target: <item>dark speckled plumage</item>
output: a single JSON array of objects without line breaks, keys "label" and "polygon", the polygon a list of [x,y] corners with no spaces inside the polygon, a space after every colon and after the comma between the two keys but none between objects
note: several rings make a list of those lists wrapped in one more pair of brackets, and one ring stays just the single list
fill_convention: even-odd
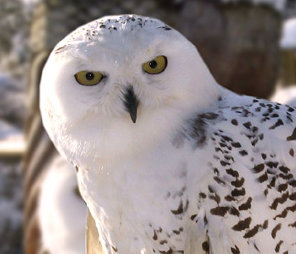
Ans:
[{"label": "dark speckled plumage", "polygon": [[[207,162],[208,170],[212,172],[212,179],[208,184],[208,189],[202,189],[197,202],[197,210],[188,215],[196,223],[203,219],[198,217],[198,210],[204,210],[208,222],[202,222],[207,241],[206,239],[202,244],[203,253],[218,253],[216,245],[221,247],[216,238],[208,234],[212,223],[217,226],[215,221],[218,219],[223,227],[222,232],[232,235],[235,240],[229,246],[229,250],[219,253],[286,253],[290,254],[295,253],[296,249],[296,160],[294,153],[296,145],[296,119],[295,108],[263,100],[242,96],[241,100],[247,102],[243,105],[230,107],[228,102],[221,100],[215,112],[205,112],[197,115],[191,119],[184,130],[175,136],[179,138],[176,148],[180,149],[184,143],[184,139],[188,139],[197,153],[201,150],[207,150],[208,157],[204,158]],[[173,144],[177,144],[174,139]],[[272,247],[267,248],[267,244]]]}]

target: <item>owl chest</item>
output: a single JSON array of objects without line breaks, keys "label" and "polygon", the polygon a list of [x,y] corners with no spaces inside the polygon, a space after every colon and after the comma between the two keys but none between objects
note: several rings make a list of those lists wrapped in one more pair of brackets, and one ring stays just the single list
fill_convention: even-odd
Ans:
[{"label": "owl chest", "polygon": [[188,227],[190,219],[187,212],[190,209],[186,167],[185,163],[175,163],[167,162],[167,163],[153,167],[149,162],[142,172],[133,170],[137,166],[133,163],[127,163],[120,168],[116,169],[118,173],[109,177],[96,186],[97,191],[88,191],[90,194],[89,198],[94,205],[93,210],[102,240],[106,247],[109,253],[159,253],[174,250],[183,250],[186,246]]}]

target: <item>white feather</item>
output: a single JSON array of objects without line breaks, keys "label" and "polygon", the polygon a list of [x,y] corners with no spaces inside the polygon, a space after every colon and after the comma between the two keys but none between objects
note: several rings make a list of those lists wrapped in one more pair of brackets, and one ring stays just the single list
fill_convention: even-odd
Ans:
[{"label": "white feather", "polygon": [[[195,254],[199,253],[226,254],[238,254],[275,253],[277,248],[294,254],[296,240],[292,235],[296,215],[293,207],[296,178],[295,158],[296,146],[294,138],[296,116],[293,108],[234,94],[216,83],[194,46],[179,33],[157,20],[133,15],[104,17],[80,28],[60,42],[51,55],[44,69],[41,84],[41,109],[44,125],[56,146],[66,159],[79,167],[78,179],[81,192],[96,223],[102,245],[106,254],[131,254],[176,253]],[[90,87],[81,86],[74,80],[74,75],[81,70],[101,71],[107,78],[97,85]],[[142,65],[158,56],[166,56],[168,62],[165,70],[156,76],[143,72]],[[131,85],[139,103],[137,121],[133,123],[124,102],[124,93]],[[286,216],[282,214],[284,209],[288,209]]]}]

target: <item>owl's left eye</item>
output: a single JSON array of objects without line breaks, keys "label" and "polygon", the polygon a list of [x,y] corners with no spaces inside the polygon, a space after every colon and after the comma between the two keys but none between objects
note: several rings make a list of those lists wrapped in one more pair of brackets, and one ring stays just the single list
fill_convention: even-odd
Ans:
[{"label": "owl's left eye", "polygon": [[145,72],[149,74],[159,74],[163,72],[167,66],[167,58],[164,56],[159,56],[154,59],[143,64],[142,67]]},{"label": "owl's left eye", "polygon": [[85,86],[93,86],[98,84],[104,77],[102,73],[95,71],[81,71],[76,74],[75,73],[75,78],[78,83]]}]

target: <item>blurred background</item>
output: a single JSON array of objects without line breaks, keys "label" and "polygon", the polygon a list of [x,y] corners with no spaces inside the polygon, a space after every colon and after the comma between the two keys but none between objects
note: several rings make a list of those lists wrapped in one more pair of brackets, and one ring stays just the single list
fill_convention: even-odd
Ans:
[{"label": "blurred background", "polygon": [[132,13],[159,18],[182,33],[195,44],[217,81],[222,85],[238,93],[251,95],[285,103],[296,104],[296,0],[132,0],[121,1],[117,0],[81,0],[0,0],[0,219],[0,254],[73,254],[84,253],[84,229],[86,214],[86,206],[80,197],[75,178],[75,169],[61,158],[49,140],[42,126],[38,106],[39,82],[42,69],[50,52],[57,42],[78,26],[105,15]]}]

